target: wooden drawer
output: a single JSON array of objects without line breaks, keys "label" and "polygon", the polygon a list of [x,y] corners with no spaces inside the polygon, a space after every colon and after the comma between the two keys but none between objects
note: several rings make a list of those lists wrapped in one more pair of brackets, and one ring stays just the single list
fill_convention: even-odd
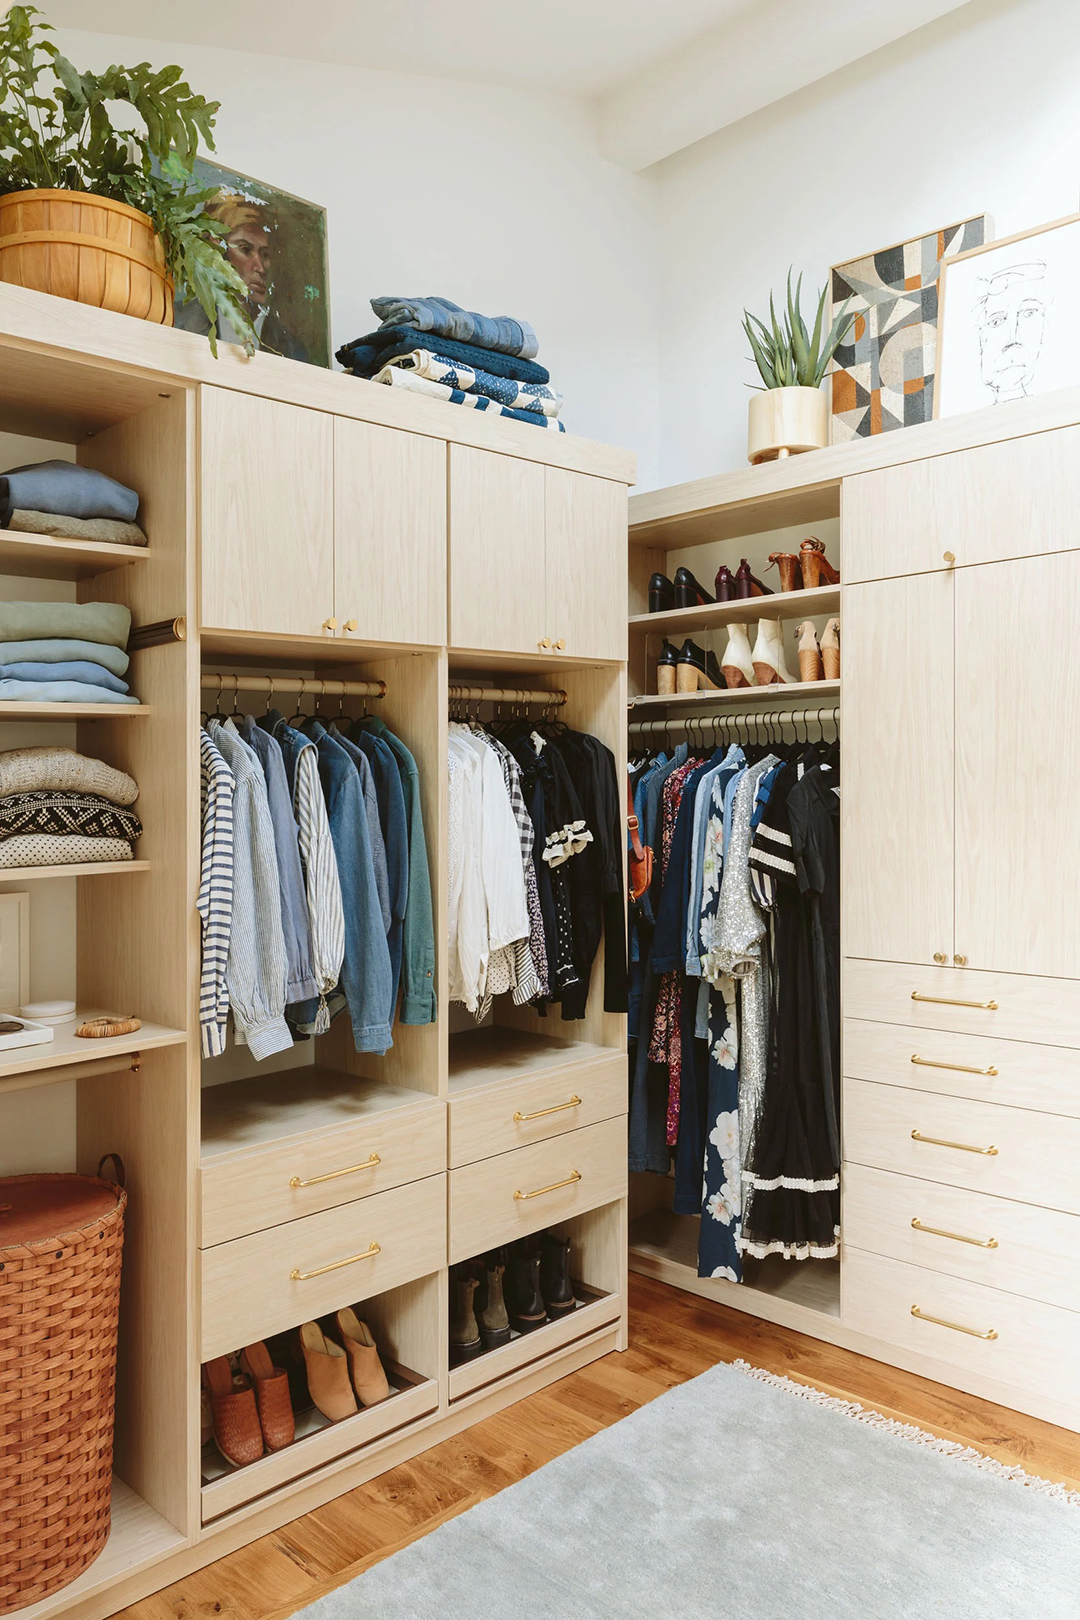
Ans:
[{"label": "wooden drawer", "polygon": [[[845,1328],[1036,1395],[1075,1407],[1080,1379],[1080,1317],[1076,1313],[845,1246],[843,1259],[841,1321]],[[912,1315],[912,1307],[956,1326],[943,1326]]]},{"label": "wooden drawer", "polygon": [[846,1242],[856,1248],[1068,1309],[1080,1311],[1080,1216],[1039,1208],[1029,1204],[847,1163],[843,1183],[843,1229]]},{"label": "wooden drawer", "polygon": [[[201,1359],[229,1352],[253,1341],[438,1270],[446,1264],[446,1176],[439,1175],[201,1251]],[[367,1253],[377,1243],[378,1253]]]},{"label": "wooden drawer", "polygon": [[[433,1099],[431,1106],[342,1124],[327,1132],[262,1151],[249,1151],[209,1160],[201,1168],[201,1246],[208,1247],[443,1172],[445,1168],[445,1107]],[[293,1178],[315,1183],[301,1188],[289,1185]]]},{"label": "wooden drawer", "polygon": [[500,1154],[626,1113],[627,1105],[627,1061],[624,1053],[615,1053],[600,1060],[529,1080],[517,1080],[457,1098],[451,1097],[449,1105],[449,1162],[451,1169]]},{"label": "wooden drawer", "polygon": [[[843,1009],[846,1016],[931,1029],[1080,1048],[1080,981],[965,969],[926,966],[846,958],[843,973]],[[940,1000],[913,1000],[913,993]]]},{"label": "wooden drawer", "polygon": [[864,1081],[844,1080],[844,1157],[852,1162],[1073,1213],[1080,1213],[1080,1121]]},{"label": "wooden drawer", "polygon": [[[627,1184],[626,1124],[621,1117],[562,1134],[547,1141],[450,1171],[450,1260],[452,1264],[625,1196]],[[516,1193],[536,1195],[516,1198]]]},{"label": "wooden drawer", "polygon": [[961,1034],[846,1018],[843,1027],[843,1071],[849,1077],[1013,1106],[1080,1117],[1080,1049],[1011,1041],[992,1035]]}]

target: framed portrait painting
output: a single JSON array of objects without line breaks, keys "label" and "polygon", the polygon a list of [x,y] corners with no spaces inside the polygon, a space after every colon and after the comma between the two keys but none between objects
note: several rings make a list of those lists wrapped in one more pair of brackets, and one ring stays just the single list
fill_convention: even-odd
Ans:
[{"label": "framed portrait painting", "polygon": [[1016,400],[1080,383],[1080,330],[1075,319],[1075,292],[1080,283],[1080,214],[1075,214],[972,251],[946,258],[942,263],[938,385],[935,416],[944,417]]},{"label": "framed portrait painting", "polygon": [[[326,213],[324,208],[212,162],[197,159],[192,176],[196,186],[216,193],[206,209],[225,228],[224,251],[249,289],[248,308],[263,351],[325,367],[332,365],[328,283]],[[197,300],[180,287],[176,288],[175,327],[206,334],[209,320]],[[225,341],[239,341],[226,319],[218,317],[218,336]]]}]

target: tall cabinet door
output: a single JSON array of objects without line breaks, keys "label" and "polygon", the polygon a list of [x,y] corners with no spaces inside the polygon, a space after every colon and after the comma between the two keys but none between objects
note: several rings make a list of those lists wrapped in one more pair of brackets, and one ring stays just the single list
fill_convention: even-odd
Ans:
[{"label": "tall cabinet door", "polygon": [[843,587],[842,596],[843,757],[842,762],[842,942],[845,956],[927,964],[953,954],[953,780],[953,574],[943,572]]},{"label": "tall cabinet door", "polygon": [[334,540],[335,606],[340,626],[356,622],[355,636],[368,640],[442,644],[446,625],[446,442],[338,416],[334,421]]},{"label": "tall cabinet door", "polygon": [[455,647],[536,654],[542,640],[551,636],[547,622],[545,515],[545,467],[512,456],[458,445],[450,445],[450,564],[449,641]]},{"label": "tall cabinet door", "polygon": [[956,574],[956,948],[972,968],[1080,979],[1080,793],[1074,768],[1080,725],[1080,553],[1075,551],[960,570]]},{"label": "tall cabinet door", "polygon": [[627,531],[627,490],[623,484],[550,466],[546,470],[547,631],[552,641],[564,641],[566,654],[617,660],[627,658],[627,625],[625,608]]},{"label": "tall cabinet door", "polygon": [[205,626],[305,635],[320,635],[324,621],[334,615],[333,419],[325,413],[216,387],[200,389],[202,615]]}]

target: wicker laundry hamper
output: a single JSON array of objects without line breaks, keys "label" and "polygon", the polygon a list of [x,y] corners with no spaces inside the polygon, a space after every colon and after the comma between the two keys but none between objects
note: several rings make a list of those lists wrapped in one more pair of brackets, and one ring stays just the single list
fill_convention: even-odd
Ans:
[{"label": "wicker laundry hamper", "polygon": [[[126,1191],[106,1179],[55,1173],[0,1179],[0,1609],[4,1615],[44,1598],[73,1581],[101,1552],[109,1533],[116,1347]],[[122,1185],[124,1170],[117,1159],[117,1175]]]}]

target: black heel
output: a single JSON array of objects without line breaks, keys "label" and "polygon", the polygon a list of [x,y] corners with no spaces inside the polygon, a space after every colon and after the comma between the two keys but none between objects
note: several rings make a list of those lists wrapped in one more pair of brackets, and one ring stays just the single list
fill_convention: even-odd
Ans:
[{"label": "black heel", "polygon": [[675,606],[675,590],[671,580],[662,573],[655,573],[650,577],[648,589],[648,611],[652,613],[669,611]]},{"label": "black heel", "polygon": [[715,599],[701,585],[690,570],[684,567],[676,569],[673,588],[674,594],[674,604],[676,608],[696,607],[713,603]]}]

